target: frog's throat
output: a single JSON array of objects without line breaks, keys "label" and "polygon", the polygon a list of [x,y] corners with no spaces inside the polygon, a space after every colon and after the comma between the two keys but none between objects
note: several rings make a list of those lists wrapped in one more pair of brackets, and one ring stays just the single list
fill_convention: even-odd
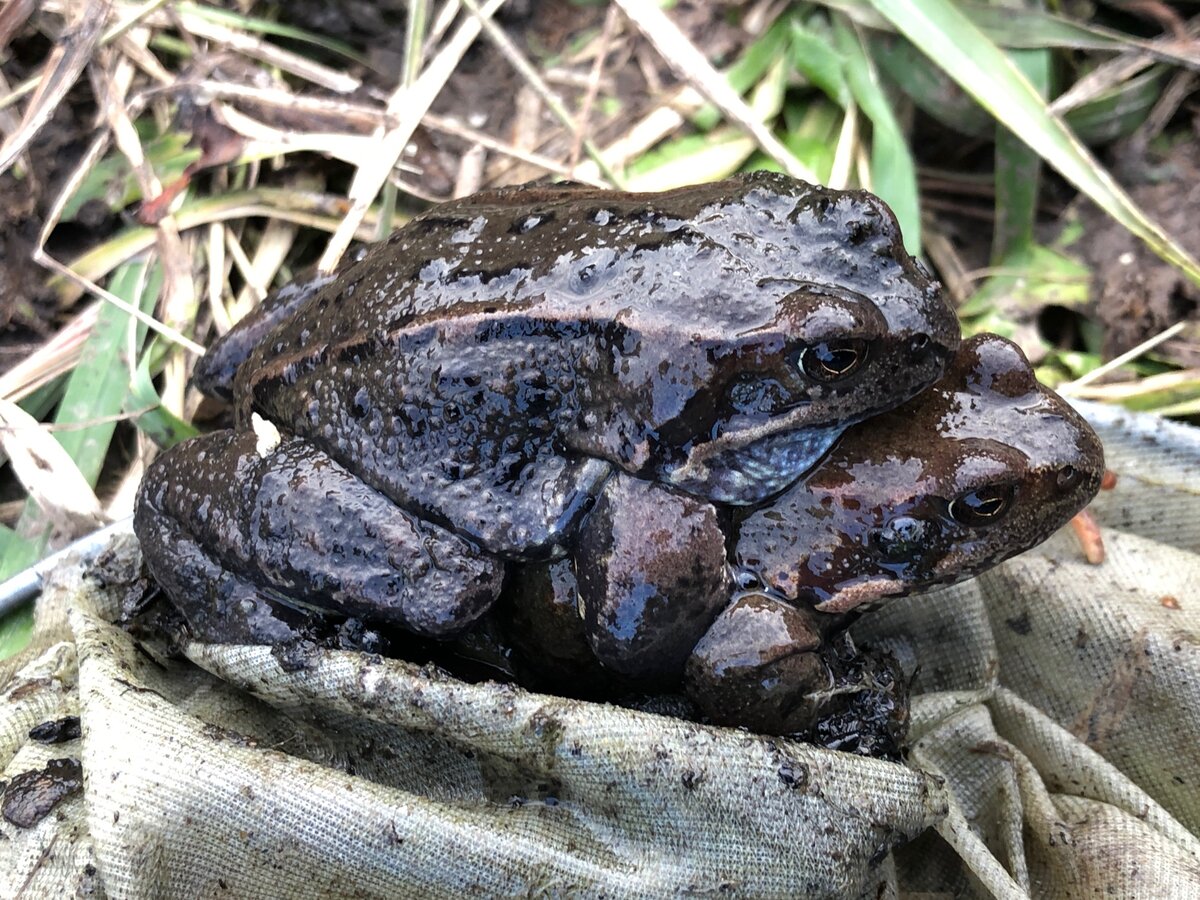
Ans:
[{"label": "frog's throat", "polygon": [[854,424],[851,420],[823,426],[801,425],[805,410],[798,409],[761,425],[728,433],[714,440],[695,445],[682,464],[666,473],[666,481],[683,490],[704,495],[713,501],[738,505],[756,503],[786,488],[822,459],[849,425]]}]

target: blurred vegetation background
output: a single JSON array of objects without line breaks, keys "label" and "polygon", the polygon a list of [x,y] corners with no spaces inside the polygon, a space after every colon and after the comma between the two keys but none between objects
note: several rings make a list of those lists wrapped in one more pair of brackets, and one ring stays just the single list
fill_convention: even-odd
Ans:
[{"label": "blurred vegetation background", "polygon": [[[651,0],[342,0],[338,2],[9,0],[0,11],[0,324],[0,445],[0,580],[23,570],[52,548],[130,512],[137,480],[155,450],[194,433],[193,421],[213,414],[186,385],[202,349],[270,291],[313,266],[329,269],[359,242],[377,240],[429,204],[490,186],[540,179],[568,179],[634,190],[658,190],[764,167],[834,187],[865,187],[887,200],[901,221],[907,244],[946,284],[968,332],[991,330],[1017,340],[1045,380],[1064,393],[1182,417],[1200,415],[1200,161],[1195,93],[1200,27],[1195,4],[1160,0],[830,0],[826,2]],[[0,658],[24,643],[32,619],[28,607],[0,618]]]}]

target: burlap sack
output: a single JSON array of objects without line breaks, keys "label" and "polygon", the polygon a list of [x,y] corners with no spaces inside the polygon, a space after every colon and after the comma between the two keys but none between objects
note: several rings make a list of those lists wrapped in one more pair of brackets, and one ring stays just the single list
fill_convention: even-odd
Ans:
[{"label": "burlap sack", "polygon": [[[1069,532],[971,583],[892,603],[855,626],[858,640],[888,645],[915,673],[913,750],[906,767],[603,705],[574,702],[491,684],[466,685],[404,662],[328,651],[284,668],[268,648],[191,646],[189,664],[152,655],[111,624],[120,597],[72,568],[61,571],[40,602],[34,645],[0,669],[7,701],[0,709],[0,752],[7,779],[44,769],[49,759],[81,760],[84,786],[27,828],[0,820],[0,896],[360,897],[537,895],[642,896],[721,893],[737,896],[1200,896],[1200,652],[1200,436],[1183,427],[1088,406],[1120,482],[1093,507],[1106,528],[1107,563],[1089,567]],[[30,727],[73,713],[82,716],[83,738],[58,745],[30,740]],[[29,801],[28,775],[4,796]]]}]

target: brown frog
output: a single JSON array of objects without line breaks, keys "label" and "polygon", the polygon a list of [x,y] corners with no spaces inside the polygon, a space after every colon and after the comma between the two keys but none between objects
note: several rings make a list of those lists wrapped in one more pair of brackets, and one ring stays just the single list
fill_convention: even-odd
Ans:
[{"label": "brown frog", "polygon": [[[576,677],[587,694],[606,676],[668,688],[679,682],[711,722],[744,725],[768,733],[803,733],[829,711],[833,685],[864,663],[840,635],[861,610],[886,599],[970,577],[1041,542],[1082,508],[1097,491],[1104,468],[1102,448],[1093,430],[1058,396],[1038,383],[1018,347],[996,335],[980,335],[964,343],[944,379],[900,408],[849,429],[826,459],[776,499],[752,511],[721,510],[653,483],[611,481],[581,533],[572,560],[545,570],[530,567],[513,583],[510,631],[528,666],[563,689]],[[604,513],[610,497],[621,521]]]},{"label": "brown frog", "polygon": [[786,487],[815,462],[848,425],[907,400],[938,378],[959,342],[958,324],[934,282],[903,249],[895,219],[881,202],[865,193],[830,191],[767,172],[655,195],[616,193],[572,185],[491,190],[423,213],[350,266],[310,288],[283,291],[215,348],[198,372],[198,383],[236,402],[236,428],[175,447],[149,470],[139,496],[134,523],[150,568],[201,637],[212,640],[276,641],[307,607],[401,625],[420,634],[442,636],[465,628],[495,600],[508,561],[559,557],[614,468],[723,504],[752,505]]}]

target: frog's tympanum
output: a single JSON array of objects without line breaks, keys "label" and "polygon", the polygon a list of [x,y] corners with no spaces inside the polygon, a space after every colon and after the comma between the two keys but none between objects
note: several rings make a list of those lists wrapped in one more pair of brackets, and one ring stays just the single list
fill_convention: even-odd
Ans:
[{"label": "frog's tympanum", "polygon": [[[828,636],[842,632],[865,606],[931,586],[968,578],[1040,542],[1065,523],[1096,494],[1103,471],[1103,452],[1095,433],[1060,397],[1038,384],[1018,347],[992,334],[966,341],[944,379],[900,408],[851,428],[823,461],[783,494],[757,509],[734,514],[725,527],[731,566],[719,576],[711,575],[712,539],[707,532],[719,511],[657,485],[606,487],[599,511],[610,492],[621,499],[626,526],[601,517],[585,521],[573,558],[579,584],[573,588],[560,562],[549,577],[523,574],[513,639],[537,668],[580,656],[577,647],[585,640],[602,666],[623,677],[677,681],[682,671],[684,688],[710,720],[779,733],[804,732],[832,699],[844,695],[846,672],[872,680],[893,677],[878,667],[873,669]],[[578,591],[582,615],[572,628],[560,624],[572,589]],[[542,639],[528,629],[556,619],[557,632]],[[561,669],[551,674],[559,685],[571,676]],[[590,686],[596,673],[579,669]],[[539,656],[538,641],[552,652]]]},{"label": "frog's tympanum", "polygon": [[377,619],[435,637],[465,629],[495,600],[507,561],[558,558],[614,470],[709,501],[749,507],[782,490],[819,460],[848,425],[899,405],[939,378],[959,343],[958,324],[936,284],[903,248],[896,221],[884,204],[868,194],[820,189],[777,174],[758,173],[656,195],[616,193],[574,185],[491,190],[432,209],[323,283],[277,295],[207,356],[197,383],[235,401],[235,431],[195,439],[169,451],[146,475],[134,522],[149,565],[201,638],[271,641],[306,607]]}]

